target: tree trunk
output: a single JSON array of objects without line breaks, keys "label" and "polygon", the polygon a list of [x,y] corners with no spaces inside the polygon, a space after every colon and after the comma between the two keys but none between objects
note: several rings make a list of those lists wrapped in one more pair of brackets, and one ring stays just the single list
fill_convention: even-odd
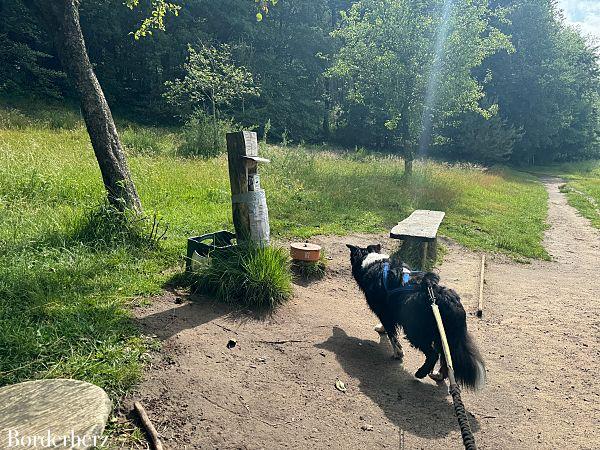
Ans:
[{"label": "tree trunk", "polygon": [[328,141],[331,136],[331,132],[330,119],[332,100],[331,101],[332,91],[332,80],[329,78],[325,78],[326,89],[325,90],[325,107],[322,126],[323,136],[324,140]]},{"label": "tree trunk", "polygon": [[400,123],[400,131],[401,135],[400,137],[402,144],[403,157],[405,161],[405,169],[404,176],[411,176],[413,171],[413,167],[414,153],[412,144],[410,136],[410,130],[408,120],[408,114],[409,114],[407,105],[405,105],[402,110],[402,113]]},{"label": "tree trunk", "polygon": [[70,80],[73,82],[80,99],[82,113],[107,192],[109,202],[120,210],[130,209],[138,213],[142,213],[142,206],[135,186],[133,182],[111,112],[88,56],[79,20],[79,0],[26,0],[26,5],[36,12],[52,38],[62,66]]},{"label": "tree trunk", "polygon": [[405,169],[404,174],[405,176],[409,176],[412,175],[413,169],[413,159],[405,156]]}]

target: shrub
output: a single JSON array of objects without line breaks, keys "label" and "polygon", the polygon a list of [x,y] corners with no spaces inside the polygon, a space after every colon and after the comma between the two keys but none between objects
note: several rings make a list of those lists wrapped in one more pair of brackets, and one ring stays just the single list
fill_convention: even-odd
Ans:
[{"label": "shrub", "polygon": [[181,135],[181,143],[178,148],[178,154],[185,156],[197,156],[207,158],[218,156],[226,151],[226,134],[234,128],[233,122],[226,120],[218,120],[215,127],[213,119],[205,113],[197,110],[182,128]]},{"label": "shrub", "polygon": [[450,141],[439,149],[447,156],[461,160],[480,162],[487,164],[502,163],[510,159],[514,146],[522,139],[522,132],[497,115],[487,119],[476,113],[468,113],[463,116],[459,125],[455,128],[448,130]]},{"label": "shrub", "polygon": [[229,303],[236,303],[256,309],[271,309],[288,300],[292,294],[292,282],[288,253],[285,249],[268,246],[261,246],[254,244],[244,244],[214,251],[196,271],[197,284],[200,291],[216,296],[219,300]]},{"label": "shrub", "polygon": [[27,127],[31,125],[31,120],[27,116],[17,109],[10,108],[0,109],[0,129],[22,129]]},{"label": "shrub", "polygon": [[75,130],[85,125],[84,122],[79,113],[71,110],[60,109],[56,109],[48,112],[37,114],[36,120],[40,122],[49,129],[54,130]]}]

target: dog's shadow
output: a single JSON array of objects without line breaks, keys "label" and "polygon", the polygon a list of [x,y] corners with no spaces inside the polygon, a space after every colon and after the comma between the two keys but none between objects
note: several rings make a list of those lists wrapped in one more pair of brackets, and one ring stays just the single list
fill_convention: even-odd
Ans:
[{"label": "dog's shadow", "polygon": [[[344,370],[351,377],[359,380],[359,389],[381,408],[388,419],[400,429],[418,436],[431,439],[441,438],[458,429],[457,422],[446,386],[439,386],[421,382],[403,368],[399,362],[391,359],[392,351],[386,336],[382,336],[379,343],[350,336],[341,328],[334,326],[332,336],[316,347],[333,352]],[[472,430],[477,431],[479,426],[475,418],[470,416]]]}]

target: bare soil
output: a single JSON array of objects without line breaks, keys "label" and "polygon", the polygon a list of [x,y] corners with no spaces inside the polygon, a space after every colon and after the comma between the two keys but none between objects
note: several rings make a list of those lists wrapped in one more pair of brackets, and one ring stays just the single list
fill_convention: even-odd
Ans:
[{"label": "bare soil", "polygon": [[[145,332],[159,336],[164,345],[149,368],[135,398],[143,403],[168,449],[240,449],[313,448],[363,449],[386,448],[459,449],[463,447],[447,388],[428,380],[417,380],[412,376],[425,357],[406,343],[404,364],[393,359],[390,344],[372,329],[378,320],[370,313],[350,274],[346,243],[363,244],[379,242],[389,249],[395,243],[385,236],[357,235],[346,237],[321,237],[313,239],[327,250],[329,269],[322,281],[295,285],[295,298],[269,317],[256,317],[200,297],[191,298],[173,291],[153,300],[151,305],[135,312]],[[521,264],[499,255],[488,255],[483,318],[476,317],[480,255],[445,240],[448,252],[440,270],[443,283],[459,291],[468,314],[468,325],[487,361],[488,384],[481,392],[462,394],[480,449],[600,449],[600,361],[600,306],[596,289],[600,264],[600,234],[568,204],[558,189],[561,180],[545,179],[549,195],[549,218],[545,244],[554,261]],[[337,378],[346,383],[346,393],[334,388]],[[238,341],[234,348],[227,349],[229,339]]]}]

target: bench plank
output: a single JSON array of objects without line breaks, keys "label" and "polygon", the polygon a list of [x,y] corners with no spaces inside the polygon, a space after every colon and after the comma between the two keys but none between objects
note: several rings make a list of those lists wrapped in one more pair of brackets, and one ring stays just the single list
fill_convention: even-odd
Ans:
[{"label": "bench plank", "polygon": [[446,213],[441,211],[421,210],[415,210],[410,216],[393,227],[390,233],[390,238],[404,240],[412,238],[427,241],[431,241],[436,239],[438,229]]}]

